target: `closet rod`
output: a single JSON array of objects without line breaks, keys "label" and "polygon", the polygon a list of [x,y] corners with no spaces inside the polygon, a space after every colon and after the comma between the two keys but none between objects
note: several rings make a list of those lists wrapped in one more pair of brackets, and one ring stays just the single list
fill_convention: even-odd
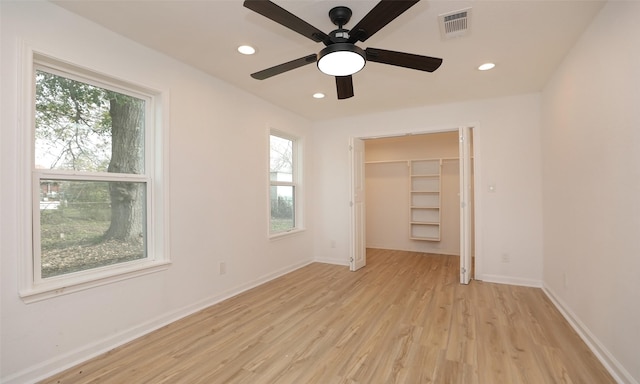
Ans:
[{"label": "closet rod", "polygon": [[385,160],[369,161],[365,161],[365,164],[374,164],[395,163],[405,162],[416,161],[428,161],[432,160],[453,161],[457,161],[461,158],[457,157],[445,157],[441,158],[429,158],[413,159],[391,160]]}]

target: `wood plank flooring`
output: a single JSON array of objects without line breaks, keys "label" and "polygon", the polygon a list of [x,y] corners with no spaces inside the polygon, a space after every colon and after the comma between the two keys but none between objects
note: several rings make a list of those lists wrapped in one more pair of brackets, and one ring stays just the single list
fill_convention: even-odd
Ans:
[{"label": "wood plank flooring", "polygon": [[485,283],[473,281],[467,286],[458,285],[458,257],[369,249],[367,253],[367,266],[358,272],[349,272],[346,267],[315,263],[204,310],[48,379],[44,383],[299,383],[430,383],[463,384],[616,383],[540,289]]}]

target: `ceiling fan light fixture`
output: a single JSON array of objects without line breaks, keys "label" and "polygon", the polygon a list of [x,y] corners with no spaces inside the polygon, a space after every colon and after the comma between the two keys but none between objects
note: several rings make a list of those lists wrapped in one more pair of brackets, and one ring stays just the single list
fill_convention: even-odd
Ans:
[{"label": "ceiling fan light fixture", "polygon": [[331,76],[348,76],[358,72],[366,65],[365,51],[351,43],[336,43],[328,46],[321,50],[318,56],[317,67],[324,73]]}]

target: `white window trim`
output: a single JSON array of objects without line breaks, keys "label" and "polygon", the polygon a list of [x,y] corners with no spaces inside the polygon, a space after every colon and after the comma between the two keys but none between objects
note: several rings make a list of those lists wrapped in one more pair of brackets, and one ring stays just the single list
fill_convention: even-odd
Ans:
[{"label": "white window trim", "polygon": [[[28,303],[83,290],[167,269],[170,264],[169,249],[169,179],[168,148],[169,96],[168,91],[163,91],[96,71],[55,57],[40,50],[36,51],[30,45],[22,44],[22,63],[18,78],[22,81],[18,96],[21,120],[17,122],[20,147],[23,153],[20,157],[18,166],[23,177],[19,187],[19,225],[21,236],[19,240],[19,296]],[[34,215],[38,175],[34,165],[34,154],[35,68],[40,66],[78,76],[83,83],[92,78],[101,86],[106,85],[111,88],[132,90],[134,95],[143,94],[148,101],[147,112],[152,122],[145,132],[145,142],[150,150],[145,151],[145,177],[122,175],[124,179],[135,181],[144,180],[147,184],[148,239],[147,258],[39,280],[34,271],[40,266],[34,259],[34,232],[39,229],[39,223],[34,223]],[[96,174],[59,171],[65,178],[86,180],[88,176],[99,178]]]},{"label": "white window trim", "polygon": [[[303,163],[304,141],[301,137],[273,128],[269,128],[267,133],[267,186],[267,229],[269,240],[277,240],[301,233],[305,231],[303,206],[304,208]],[[282,185],[292,185],[295,187],[294,204],[294,220],[295,226],[291,230],[280,232],[271,232],[271,214],[270,191],[272,184],[270,177],[270,136],[272,135],[293,141],[293,182],[281,182]]]}]

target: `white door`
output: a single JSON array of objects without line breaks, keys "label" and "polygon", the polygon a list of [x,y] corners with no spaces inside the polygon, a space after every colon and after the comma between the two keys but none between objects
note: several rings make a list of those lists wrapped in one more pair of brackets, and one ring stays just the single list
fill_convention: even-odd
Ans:
[{"label": "white door", "polygon": [[356,271],[366,265],[366,253],[365,236],[366,232],[365,221],[365,183],[364,142],[362,139],[352,138],[350,143],[352,180],[351,191],[351,241],[350,264],[350,271]]},{"label": "white door", "polygon": [[471,256],[471,238],[472,234],[471,227],[471,194],[472,190],[471,177],[471,155],[470,151],[471,131],[471,127],[461,127],[459,130],[460,145],[459,146],[460,168],[460,227],[460,284],[469,284],[471,276],[472,263]]}]

